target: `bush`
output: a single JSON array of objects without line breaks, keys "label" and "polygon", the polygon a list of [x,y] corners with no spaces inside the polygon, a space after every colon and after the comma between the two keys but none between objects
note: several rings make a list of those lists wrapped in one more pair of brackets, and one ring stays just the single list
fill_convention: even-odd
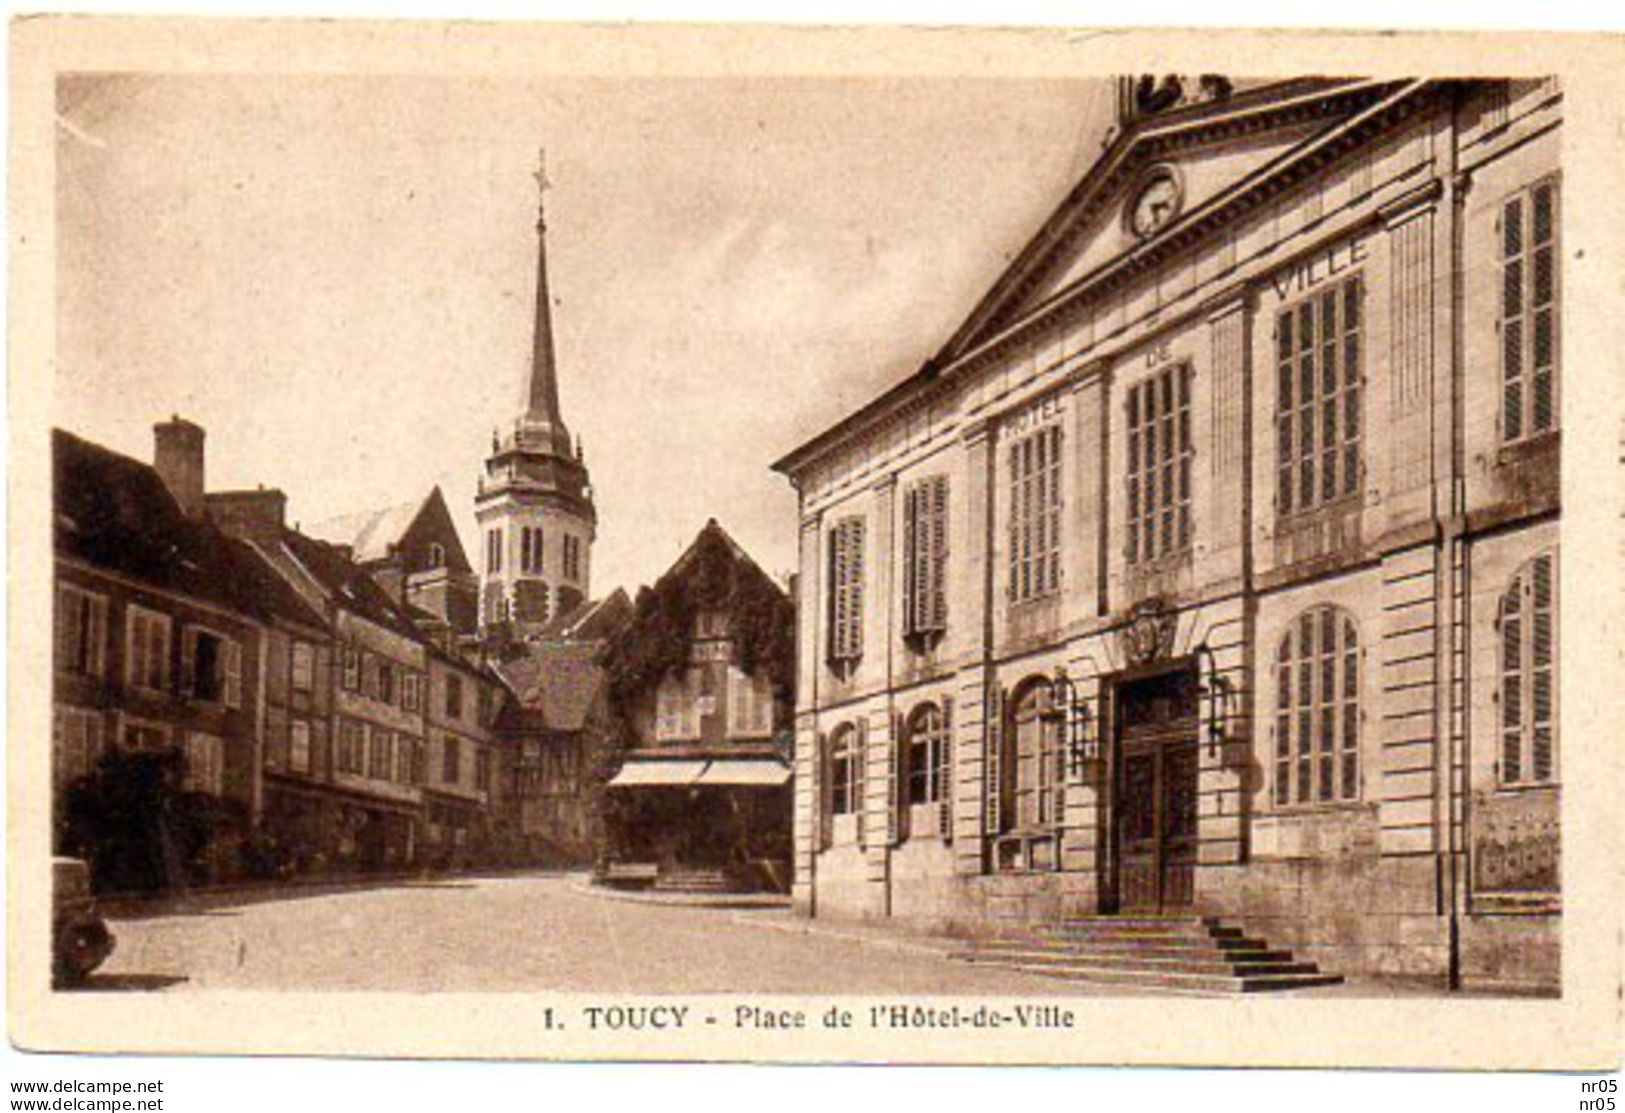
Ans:
[{"label": "bush", "polygon": [[244,812],[240,803],[181,789],[186,765],[180,752],[111,752],[104,756],[95,772],[71,785],[66,794],[61,842],[65,852],[88,860],[97,893],[157,893],[215,880],[221,868],[218,851],[225,841],[221,836],[244,827]]}]

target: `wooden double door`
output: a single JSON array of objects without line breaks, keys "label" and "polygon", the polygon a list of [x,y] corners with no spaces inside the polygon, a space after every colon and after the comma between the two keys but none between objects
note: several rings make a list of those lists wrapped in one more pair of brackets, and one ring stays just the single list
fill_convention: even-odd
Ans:
[{"label": "wooden double door", "polygon": [[1117,695],[1118,727],[1113,782],[1114,864],[1116,903],[1122,912],[1156,912],[1185,908],[1193,903],[1198,841],[1198,786],[1199,756],[1194,675],[1180,671],[1124,685]]}]

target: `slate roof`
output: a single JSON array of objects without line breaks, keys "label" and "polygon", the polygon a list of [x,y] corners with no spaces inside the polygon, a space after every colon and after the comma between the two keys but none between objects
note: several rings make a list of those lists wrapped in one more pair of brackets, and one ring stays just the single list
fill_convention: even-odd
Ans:
[{"label": "slate roof", "polygon": [[57,553],[158,588],[203,599],[259,620],[279,617],[311,625],[323,626],[322,618],[247,544],[228,537],[210,522],[189,519],[152,466],[60,430],[53,430],[54,544]]},{"label": "slate roof", "polygon": [[306,528],[309,536],[326,542],[350,545],[356,562],[366,563],[387,558],[390,554],[390,547],[403,537],[427,500],[419,499],[334,517]]}]

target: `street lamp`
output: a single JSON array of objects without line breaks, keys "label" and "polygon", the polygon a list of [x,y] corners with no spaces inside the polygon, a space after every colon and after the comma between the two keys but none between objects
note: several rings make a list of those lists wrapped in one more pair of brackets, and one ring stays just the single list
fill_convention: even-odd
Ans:
[{"label": "street lamp", "polygon": [[1046,716],[1053,729],[1059,730],[1070,773],[1075,778],[1081,778],[1099,762],[1099,738],[1091,729],[1091,716],[1088,702],[1079,696],[1075,684],[1059,666],[1051,682],[1051,701]]}]

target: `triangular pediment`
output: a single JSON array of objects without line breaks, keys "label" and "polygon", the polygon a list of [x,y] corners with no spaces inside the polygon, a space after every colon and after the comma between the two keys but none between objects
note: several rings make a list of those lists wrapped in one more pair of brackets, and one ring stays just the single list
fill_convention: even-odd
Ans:
[{"label": "triangular pediment", "polygon": [[1170,236],[1189,236],[1191,225],[1241,191],[1259,186],[1305,151],[1404,87],[1402,83],[1355,80],[1311,79],[1255,86],[1225,99],[1181,107],[1129,120],[1035,236],[1008,267],[933,362],[942,367],[991,340],[1062,294],[1106,271],[1131,254]]}]

